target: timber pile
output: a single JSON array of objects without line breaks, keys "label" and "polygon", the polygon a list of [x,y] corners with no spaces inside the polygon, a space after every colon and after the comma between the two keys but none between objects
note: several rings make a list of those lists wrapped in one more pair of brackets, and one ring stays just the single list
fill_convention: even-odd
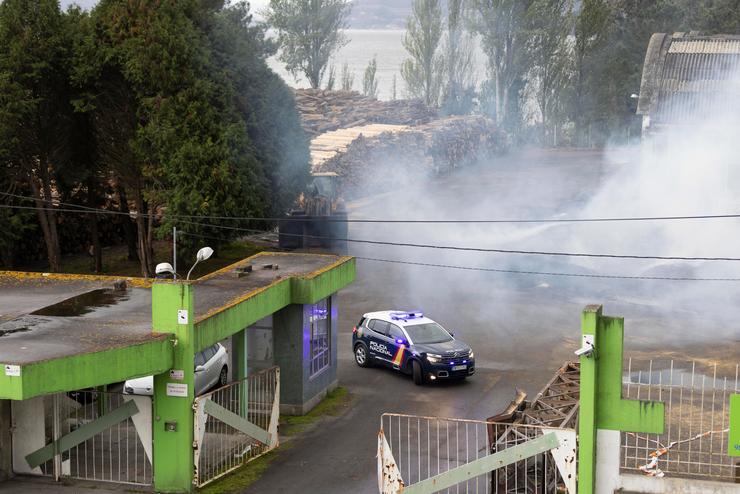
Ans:
[{"label": "timber pile", "polygon": [[[373,135],[362,132],[362,128],[344,129],[322,143],[328,145],[323,149],[315,148],[323,154],[311,155],[315,158],[313,172],[336,172],[339,176],[340,195],[346,197],[360,197],[364,191],[388,187],[396,187],[401,183],[449,173],[456,168],[478,161],[482,157],[502,153],[508,146],[508,135],[499,129],[492,120],[480,116],[459,116],[440,119],[420,126],[393,128]],[[325,137],[321,135],[312,141],[312,151],[315,143]],[[345,142],[355,135],[354,141]],[[336,147],[328,148],[333,141]]]},{"label": "timber pile", "polygon": [[376,99],[364,96],[354,91],[331,91],[319,89],[296,89],[295,93],[296,105],[300,115],[303,129],[312,137],[337,129],[364,126],[370,124],[417,125],[426,123],[437,117],[435,111],[428,108],[419,100],[408,100],[380,101]]},{"label": "timber pile", "polygon": [[361,136],[365,138],[373,138],[382,134],[400,132],[407,130],[410,126],[400,125],[378,124],[371,124],[362,126],[348,128],[327,132],[316,137],[311,140],[310,145],[311,164],[313,172],[320,172],[324,163],[339,154],[346,152],[349,146],[357,139]]}]

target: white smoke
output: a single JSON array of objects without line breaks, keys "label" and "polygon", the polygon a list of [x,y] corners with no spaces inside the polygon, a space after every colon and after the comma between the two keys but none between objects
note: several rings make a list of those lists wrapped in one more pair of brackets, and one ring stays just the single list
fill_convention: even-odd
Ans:
[{"label": "white smoke", "polygon": [[[671,126],[640,146],[610,148],[602,152],[558,150],[526,152],[515,157],[491,158],[448,179],[422,180],[414,175],[398,181],[399,187],[391,191],[376,190],[373,183],[366,184],[372,193],[363,206],[351,211],[353,217],[402,219],[579,218],[661,216],[740,213],[740,111],[728,101],[728,111],[690,117],[686,126]],[[479,272],[359,261],[360,272],[381,296],[366,303],[373,308],[422,308],[474,345],[488,346],[492,366],[528,365],[513,348],[537,348],[537,354],[555,363],[568,356],[579,335],[580,312],[587,303],[604,303],[605,313],[626,317],[627,348],[663,350],[680,347],[686,355],[710,355],[718,343],[740,355],[739,315],[740,282],[618,280]],[[740,219],[595,223],[466,225],[351,224],[350,238],[431,244],[529,250],[660,256],[740,257]],[[712,278],[740,278],[740,262],[634,260],[512,255],[351,244],[351,253],[357,256],[497,269],[628,276]]]}]

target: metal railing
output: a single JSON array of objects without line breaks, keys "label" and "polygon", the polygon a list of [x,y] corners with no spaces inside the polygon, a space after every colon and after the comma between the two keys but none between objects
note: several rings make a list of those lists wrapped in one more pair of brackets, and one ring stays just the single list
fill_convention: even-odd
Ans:
[{"label": "metal railing", "polygon": [[653,361],[638,361],[630,359],[627,364],[627,372],[623,380],[623,394],[625,398],[661,401],[665,403],[665,429],[662,435],[622,433],[621,466],[623,472],[643,472],[648,475],[678,477],[734,482],[736,473],[732,458],[728,456],[729,398],[731,394],[740,392],[740,365],[736,364],[719,366],[715,364],[708,365],[695,362]]},{"label": "metal railing", "polygon": [[[277,430],[279,415],[280,392],[279,387],[280,375],[278,367],[273,367],[251,375],[246,378],[196,398],[194,403],[195,423],[195,485],[203,486],[278,446]],[[238,418],[245,419],[248,423],[269,434],[270,440],[260,440],[233,425],[244,424]],[[219,418],[207,411],[215,405],[227,417],[232,417],[230,421],[232,425]]]},{"label": "metal railing", "polygon": [[[387,442],[404,486],[410,486],[511,447],[523,444],[555,429],[517,424],[507,424],[470,420],[415,416],[386,413],[381,416],[381,435]],[[566,488],[552,454],[548,451],[518,461],[508,466],[483,473],[440,491],[447,494],[454,493],[546,493],[566,492]],[[383,480],[379,471],[379,487],[381,493],[397,491],[383,486]],[[576,433],[571,430],[574,442]]]},{"label": "metal railing", "polygon": [[[78,479],[140,485],[151,485],[153,479],[151,457],[151,445],[145,446],[140,438],[142,431],[138,431],[132,416],[109,427],[105,430],[66,450],[40,466],[42,473],[58,478],[63,477]],[[64,394],[50,395],[43,400],[48,404],[45,420],[47,432],[47,441],[51,442],[54,436],[64,436],[118,408],[135,397],[119,393],[90,390],[81,390]],[[139,427],[148,428],[149,432],[144,432],[143,437],[151,438],[151,416],[152,398],[147,396],[135,396],[139,408],[148,406],[148,410],[141,410],[148,419],[138,423]]]}]

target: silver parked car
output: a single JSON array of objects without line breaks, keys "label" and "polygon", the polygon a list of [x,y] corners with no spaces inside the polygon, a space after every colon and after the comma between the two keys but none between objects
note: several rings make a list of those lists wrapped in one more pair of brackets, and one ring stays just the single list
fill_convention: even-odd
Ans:
[{"label": "silver parked car", "polygon": [[[225,347],[218,343],[195,354],[195,395],[199,396],[214,387],[220,387],[226,385],[228,381],[228,353]],[[127,380],[124,385],[124,394],[147,395],[153,395],[153,376],[147,376],[142,378]]]}]

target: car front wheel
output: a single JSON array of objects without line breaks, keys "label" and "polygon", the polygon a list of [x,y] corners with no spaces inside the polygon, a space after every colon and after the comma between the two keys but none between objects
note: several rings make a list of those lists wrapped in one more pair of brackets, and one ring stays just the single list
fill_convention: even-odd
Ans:
[{"label": "car front wheel", "polygon": [[420,363],[416,359],[412,363],[412,370],[413,380],[414,384],[419,385],[424,384],[424,380],[423,371]]},{"label": "car front wheel", "polygon": [[369,367],[369,357],[368,353],[367,348],[364,344],[360,343],[360,344],[356,345],[354,353],[356,362],[358,366],[363,367]]},{"label": "car front wheel", "polygon": [[228,370],[226,366],[223,366],[221,370],[219,376],[217,387],[221,387],[225,386],[228,382]]}]

